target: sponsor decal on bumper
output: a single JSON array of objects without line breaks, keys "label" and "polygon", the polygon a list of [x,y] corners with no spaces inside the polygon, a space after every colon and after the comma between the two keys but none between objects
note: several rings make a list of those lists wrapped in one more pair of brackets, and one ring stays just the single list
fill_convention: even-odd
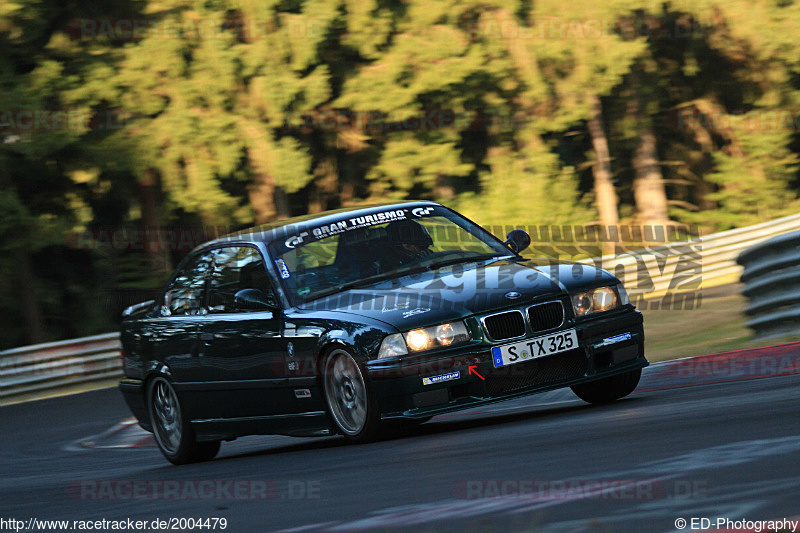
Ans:
[{"label": "sponsor decal on bumper", "polygon": [[456,380],[460,378],[460,371],[450,373],[426,377],[422,378],[423,385],[429,385],[436,384],[447,381]]},{"label": "sponsor decal on bumper", "polygon": [[602,342],[595,345],[596,349],[597,348],[614,344],[628,340],[632,339],[631,333],[628,332],[607,338],[604,338]]}]

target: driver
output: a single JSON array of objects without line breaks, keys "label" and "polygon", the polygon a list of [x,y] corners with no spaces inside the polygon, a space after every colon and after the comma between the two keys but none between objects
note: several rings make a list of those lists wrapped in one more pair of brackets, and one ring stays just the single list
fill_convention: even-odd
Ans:
[{"label": "driver", "polygon": [[387,240],[386,258],[383,262],[383,270],[387,271],[412,262],[431,254],[430,248],[434,243],[426,228],[414,220],[405,219],[391,222],[386,226]]}]

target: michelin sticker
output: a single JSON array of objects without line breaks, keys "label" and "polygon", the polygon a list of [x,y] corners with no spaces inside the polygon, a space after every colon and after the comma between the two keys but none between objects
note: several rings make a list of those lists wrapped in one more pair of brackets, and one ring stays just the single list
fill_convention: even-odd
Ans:
[{"label": "michelin sticker", "polygon": [[460,378],[460,371],[451,372],[451,373],[434,376],[426,377],[422,378],[423,385],[429,385],[436,384],[447,381],[456,380]]},{"label": "michelin sticker", "polygon": [[282,279],[288,279],[291,275],[289,270],[284,260],[282,259],[276,259],[275,264],[277,268]]},{"label": "michelin sticker", "polygon": [[625,341],[631,339],[631,333],[626,333],[618,335],[608,338],[604,338],[602,343],[599,344],[599,346],[605,346]]}]

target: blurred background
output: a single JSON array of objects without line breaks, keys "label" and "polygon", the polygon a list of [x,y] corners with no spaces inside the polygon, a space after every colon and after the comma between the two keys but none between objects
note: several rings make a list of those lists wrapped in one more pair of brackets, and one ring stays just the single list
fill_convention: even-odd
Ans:
[{"label": "blurred background", "polygon": [[0,4],[0,332],[0,349],[115,330],[122,307],[150,298],[185,253],[207,238],[246,226],[339,207],[405,199],[441,201],[483,225],[525,226],[555,224],[686,224],[703,234],[757,223],[798,212],[800,126],[800,5],[792,1],[528,1],[261,0],[147,1],[3,0]]}]

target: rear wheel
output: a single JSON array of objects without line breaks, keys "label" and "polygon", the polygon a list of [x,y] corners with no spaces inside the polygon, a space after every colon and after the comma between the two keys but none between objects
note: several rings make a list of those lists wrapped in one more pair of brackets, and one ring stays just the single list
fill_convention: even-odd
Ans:
[{"label": "rear wheel", "polygon": [[339,432],[353,442],[368,442],[377,439],[382,433],[380,410],[371,388],[364,376],[364,371],[352,354],[341,348],[336,348],[325,357],[322,368],[322,377],[324,393],[329,412]]},{"label": "rear wheel", "polygon": [[153,379],[148,385],[148,405],[151,424],[156,442],[163,455],[175,465],[212,460],[218,452],[220,447],[220,441],[202,442],[196,441],[194,432],[187,417],[183,413],[178,399],[173,387],[166,378],[160,376]]},{"label": "rear wheel", "polygon": [[641,375],[641,369],[613,376],[599,380],[570,387],[578,397],[587,402],[593,404],[603,404],[608,403],[628,395],[633,392],[639,382]]}]

